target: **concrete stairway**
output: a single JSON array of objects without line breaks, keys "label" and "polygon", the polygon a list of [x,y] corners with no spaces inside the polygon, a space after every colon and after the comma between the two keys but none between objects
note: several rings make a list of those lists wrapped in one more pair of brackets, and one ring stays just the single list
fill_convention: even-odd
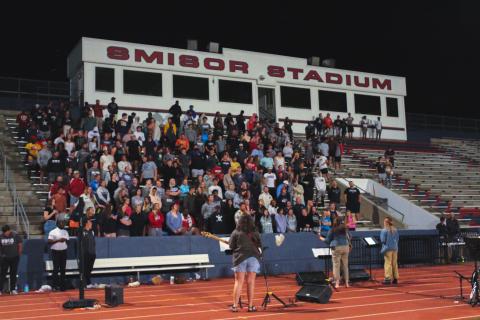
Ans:
[{"label": "concrete stairway", "polygon": [[[0,110],[0,142],[4,147],[8,165],[12,171],[12,176],[16,185],[17,192],[24,207],[30,222],[30,234],[34,237],[42,234],[42,215],[47,195],[48,190],[46,185],[40,185],[29,178],[24,161],[25,155],[20,153],[23,152],[24,141],[20,143],[15,130],[16,126],[15,119],[19,111]],[[0,224],[8,223],[14,225],[16,220],[13,215],[14,209],[12,196],[7,189],[4,183],[2,174],[0,177]],[[3,162],[0,166],[2,173],[3,173]]]}]

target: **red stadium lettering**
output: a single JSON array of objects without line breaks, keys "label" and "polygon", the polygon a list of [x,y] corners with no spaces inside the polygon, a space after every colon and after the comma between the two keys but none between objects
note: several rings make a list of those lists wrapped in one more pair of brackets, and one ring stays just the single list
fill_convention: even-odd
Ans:
[{"label": "red stadium lettering", "polygon": [[370,83],[369,79],[368,77],[364,77],[364,83],[360,82],[360,80],[359,76],[354,76],[354,82],[355,86],[359,87],[363,87],[368,88]]},{"label": "red stadium lettering", "polygon": [[323,80],[319,74],[316,70],[310,70],[306,75],[303,80],[307,81],[310,80],[317,80],[319,82],[323,82]]},{"label": "red stadium lettering", "polygon": [[229,71],[232,72],[240,71],[245,74],[248,74],[248,63],[240,61],[231,60],[230,62],[229,60]]},{"label": "red stadium lettering", "polygon": [[157,64],[163,64],[163,52],[155,51],[148,55],[144,50],[140,49],[136,49],[135,52],[135,61],[138,62],[142,62],[142,60],[147,63],[153,63],[155,60]]},{"label": "red stadium lettering", "polygon": [[346,85],[350,86],[351,84],[351,76],[347,74],[346,77]]},{"label": "red stadium lettering", "polygon": [[180,66],[184,67],[193,68],[198,68],[199,66],[199,61],[198,57],[190,55],[180,55],[179,58],[179,62]]},{"label": "red stadium lettering", "polygon": [[336,73],[332,73],[328,72],[325,75],[325,79],[326,83],[338,84],[342,84],[342,75]]},{"label": "red stadium lettering", "polygon": [[167,56],[168,65],[172,66],[175,65],[174,58],[175,57],[173,53],[168,53]]},{"label": "red stadium lettering", "polygon": [[271,65],[267,67],[267,69],[268,75],[272,77],[284,78],[285,77],[285,73],[284,68],[280,66],[275,66]]},{"label": "red stadium lettering", "polygon": [[225,63],[222,59],[212,58],[205,58],[204,63],[205,68],[210,70],[214,70],[223,71],[225,68]]},{"label": "red stadium lettering", "polygon": [[129,51],[127,48],[114,46],[109,46],[111,47],[107,47],[107,57],[111,59],[120,60],[127,60],[131,57],[129,55]]},{"label": "red stadium lettering", "polygon": [[292,73],[292,78],[294,79],[298,79],[299,77],[299,73],[303,73],[303,69],[295,68],[287,68],[287,72],[288,71]]},{"label": "red stadium lettering", "polygon": [[373,88],[384,89],[388,90],[392,90],[391,80],[390,79],[386,79],[382,81],[381,80],[377,78],[373,78],[372,80],[372,84]]}]

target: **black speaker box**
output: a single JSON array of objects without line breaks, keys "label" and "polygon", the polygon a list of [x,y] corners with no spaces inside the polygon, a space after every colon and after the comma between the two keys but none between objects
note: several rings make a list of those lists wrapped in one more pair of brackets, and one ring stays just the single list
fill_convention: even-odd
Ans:
[{"label": "black speaker box", "polygon": [[369,273],[366,271],[362,269],[356,269],[352,270],[349,270],[349,278],[351,282],[362,281],[368,281],[370,278]]},{"label": "black speaker box", "polygon": [[298,284],[302,286],[306,284],[327,284],[325,273],[321,271],[317,272],[298,272],[296,275],[296,280]]},{"label": "black speaker box", "polygon": [[105,303],[111,306],[116,306],[124,303],[124,294],[123,287],[115,285],[110,285],[112,286],[106,286],[105,289]]},{"label": "black speaker box", "polygon": [[313,285],[309,284],[304,286],[297,292],[295,296],[298,301],[302,301],[309,302],[325,304],[328,303],[330,298],[332,294],[332,288],[328,285]]}]

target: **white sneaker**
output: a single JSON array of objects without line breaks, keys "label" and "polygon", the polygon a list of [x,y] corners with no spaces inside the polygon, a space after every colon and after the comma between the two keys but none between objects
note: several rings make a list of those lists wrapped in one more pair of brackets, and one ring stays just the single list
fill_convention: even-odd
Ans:
[{"label": "white sneaker", "polygon": [[97,287],[93,284],[90,284],[85,287],[88,289],[93,289]]},{"label": "white sneaker", "polygon": [[18,294],[17,290],[12,290],[10,294],[13,295],[18,295]]}]

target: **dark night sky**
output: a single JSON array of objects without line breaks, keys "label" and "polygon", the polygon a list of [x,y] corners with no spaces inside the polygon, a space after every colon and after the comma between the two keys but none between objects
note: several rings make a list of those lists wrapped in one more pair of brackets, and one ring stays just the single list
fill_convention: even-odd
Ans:
[{"label": "dark night sky", "polygon": [[480,21],[478,17],[480,6],[477,1],[426,2],[422,1],[288,1],[285,5],[280,2],[257,1],[253,2],[243,1],[177,1],[178,5],[166,5],[161,1],[137,1],[122,5],[109,1],[111,9],[97,7],[99,2],[74,2],[82,8],[60,5],[36,5],[26,2],[4,11],[0,23],[3,44],[0,54],[0,75],[50,80],[66,80],[66,57],[81,36],[176,47],[186,47],[186,38],[198,39],[202,48],[209,41],[217,41],[224,47],[303,57],[315,56],[336,58],[338,68],[403,76],[407,77],[407,112],[417,112],[480,117],[476,95],[478,91]]}]

